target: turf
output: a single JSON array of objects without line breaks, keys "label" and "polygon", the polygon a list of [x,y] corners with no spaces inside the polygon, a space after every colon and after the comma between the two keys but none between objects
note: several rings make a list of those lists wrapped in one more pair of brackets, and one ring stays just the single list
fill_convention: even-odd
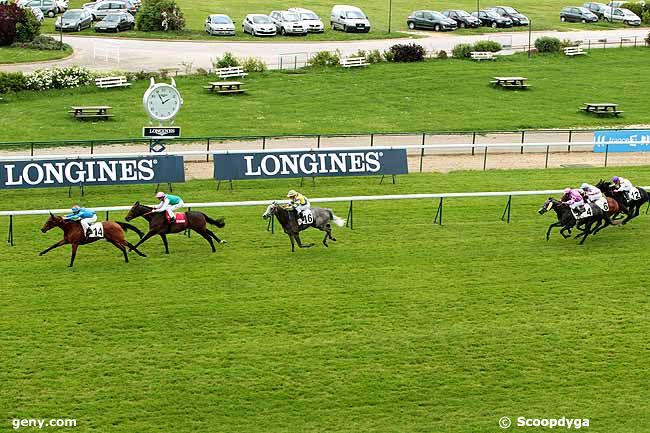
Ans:
[{"label": "turf", "polygon": [[8,47],[0,47],[0,64],[10,64],[32,62],[36,62],[60,59],[68,56],[72,54],[72,49],[60,50],[42,50]]},{"label": "turf", "polygon": [[[611,74],[634,77],[650,63],[650,50],[641,47],[591,51],[580,58],[568,58],[562,55],[542,55],[527,59],[525,55],[506,56],[494,62],[477,63],[464,60],[437,60],[408,64],[375,64],[363,70],[333,69],[253,74],[246,78],[247,94],[232,97],[210,94],[201,87],[213,78],[198,76],[176,79],[185,102],[175,122],[183,128],[183,137],[239,135],[267,135],[382,131],[509,130],[521,128],[538,128],[616,126],[647,123],[647,106],[650,90],[641,80],[614,80]],[[89,86],[83,88],[7,95],[3,110],[3,128],[0,132],[0,141],[18,141],[64,139],[101,139],[138,137],[148,120],[140,102],[148,81],[138,81],[129,89],[104,90]],[[74,105],[111,105],[115,116],[111,121],[80,122],[66,112]],[[625,113],[621,118],[598,118],[581,113],[578,109],[586,101],[617,102]],[[493,88],[489,83],[493,76],[513,76],[527,76],[532,87],[529,91],[509,91]]]},{"label": "turf", "polygon": [[[324,34],[313,34],[305,38],[291,38],[277,37],[270,40],[296,41],[303,40],[339,40],[393,37],[401,36],[394,31],[407,31],[406,18],[412,11],[425,8],[438,10],[463,8],[470,12],[475,11],[478,5],[482,8],[494,6],[500,3],[477,2],[470,0],[445,0],[428,5],[414,0],[407,0],[391,2],[384,0],[361,0],[354,3],[366,13],[374,29],[368,34],[348,34],[329,30],[329,18],[333,2],[318,0],[303,4],[278,0],[270,0],[262,3],[246,0],[238,0],[217,4],[208,0],[178,0],[177,2],[186,17],[186,31],[178,35],[161,33],[127,32],[120,34],[121,37],[139,37],[226,40],[261,40],[241,33],[241,23],[247,13],[269,13],[273,10],[284,10],[297,5],[314,10],[321,18],[327,29]],[[566,2],[559,0],[551,0],[542,2],[531,0],[521,0],[510,4],[529,17],[535,30],[560,30],[622,28],[624,24],[597,23],[593,24],[560,23],[559,14],[562,7],[566,6]],[[204,31],[204,23],[206,16],[215,13],[228,13],[235,22],[238,37],[220,37],[208,36]],[[486,27],[480,29],[462,30],[463,35],[494,31]],[[389,3],[392,3],[392,34],[387,34],[389,14]],[[53,32],[54,19],[45,19],[44,31]],[[84,0],[72,0],[69,7],[80,7]],[[527,31],[528,27],[515,27],[505,31]],[[85,30],[83,34],[95,34],[94,30]]]},{"label": "turf", "polygon": [[[67,269],[69,248],[61,248],[39,258],[36,253],[60,238],[60,232],[40,233],[43,217],[19,217],[15,222],[16,246],[1,245],[0,332],[3,354],[0,372],[2,431],[9,431],[11,418],[76,418],[79,427],[61,431],[146,433],[153,432],[496,432],[500,416],[590,418],[590,432],[647,432],[650,427],[647,393],[647,269],[642,265],[648,258],[646,237],[650,222],[645,214],[624,228],[607,229],[581,247],[555,234],[548,243],[542,237],[553,216],[535,213],[545,197],[515,198],[511,225],[500,221],[504,199],[459,199],[446,201],[443,227],[431,224],[437,203],[425,201],[355,203],[354,229],[335,229],[339,242],[326,249],[319,244],[320,233],[304,233],[304,239],[318,246],[291,254],[286,235],[267,233],[261,207],[206,209],[207,214],[226,217],[227,225],[219,234],[230,242],[213,255],[200,237],[176,235],[170,240],[171,256],[165,256],[157,238],[142,247],[149,256],[124,264],[117,250],[104,243],[81,247],[74,269]],[[397,185],[379,185],[376,178],[321,179],[304,189],[308,197],[452,191],[520,190],[558,188],[615,174],[608,170],[576,169],[569,170],[464,172],[400,176]],[[294,181],[235,182],[235,192],[216,191],[213,181],[197,181],[175,186],[187,202],[281,198]],[[151,186],[89,188],[80,203],[88,206],[121,205],[153,198]],[[71,204],[64,189],[3,192],[3,209],[61,207]],[[618,170],[640,184],[650,183],[650,166]],[[336,213],[345,217],[348,204],[333,204]],[[7,236],[7,219],[2,220],[0,236]]]}]

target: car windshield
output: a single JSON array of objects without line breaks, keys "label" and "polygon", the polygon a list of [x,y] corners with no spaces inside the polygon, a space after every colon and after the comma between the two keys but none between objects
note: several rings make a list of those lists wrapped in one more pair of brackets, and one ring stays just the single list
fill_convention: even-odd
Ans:
[{"label": "car windshield", "polygon": [[432,11],[431,14],[432,14],[434,18],[441,19],[446,18],[445,16],[438,12]]},{"label": "car windshield", "polygon": [[627,9],[621,9],[621,10],[625,16],[633,17],[636,16],[633,12]]},{"label": "car windshield", "polygon": [[283,16],[284,21],[291,22],[300,21],[300,19],[298,15],[297,14],[289,13],[284,13]]},{"label": "car windshield", "polygon": [[518,12],[517,10],[511,7],[503,7],[503,8],[507,13],[512,14],[517,14]]},{"label": "car windshield", "polygon": [[580,8],[577,8],[581,13],[590,14],[592,13],[588,10],[589,9],[582,7],[578,7]]},{"label": "car windshield", "polygon": [[103,21],[110,22],[117,22],[120,20],[120,16],[116,14],[110,14],[106,16]]},{"label": "car windshield", "polygon": [[309,12],[310,13],[303,13],[301,14],[301,18],[304,20],[317,20],[319,19],[317,15],[313,13]]},{"label": "car windshield", "polygon": [[499,18],[500,16],[500,15],[496,13],[496,12],[492,10],[487,10],[489,11],[485,11],[485,13],[488,17],[495,18]]},{"label": "car windshield", "polygon": [[456,11],[457,15],[461,17],[466,17],[471,16],[470,14],[463,10],[458,10],[460,11]]},{"label": "car windshield", "polygon": [[257,17],[253,17],[253,22],[257,24],[267,24],[271,22],[269,18],[265,16],[255,16]]},{"label": "car windshield", "polygon": [[346,18],[351,19],[364,19],[365,17],[361,12],[357,11],[348,11],[346,14]]},{"label": "car windshield", "polygon": [[81,16],[81,12],[77,11],[68,11],[63,14],[63,18],[66,19],[76,19],[80,17]]},{"label": "car windshield", "polygon": [[211,22],[215,24],[231,24],[231,20],[229,18],[221,16],[213,16]]}]

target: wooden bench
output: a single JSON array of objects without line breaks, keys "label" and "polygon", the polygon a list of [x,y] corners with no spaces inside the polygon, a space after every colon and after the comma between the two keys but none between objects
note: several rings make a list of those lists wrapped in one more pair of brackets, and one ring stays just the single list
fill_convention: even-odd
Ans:
[{"label": "wooden bench", "polygon": [[242,88],[243,83],[236,81],[222,81],[220,82],[209,82],[207,86],[203,86],[204,89],[218,94],[245,93],[247,89]]},{"label": "wooden bench", "polygon": [[583,103],[584,106],[579,109],[587,113],[597,114],[597,116],[608,115],[613,115],[617,117],[625,111],[617,110],[618,104],[612,103]]},{"label": "wooden bench", "polygon": [[490,83],[498,87],[509,89],[520,89],[524,90],[531,87],[527,82],[527,78],[523,77],[494,77],[493,81],[490,81]]},{"label": "wooden bench", "polygon": [[115,76],[113,77],[104,77],[96,78],[95,81],[96,86],[100,88],[105,88],[126,87],[131,86],[131,83],[127,83],[127,78],[124,76]]},{"label": "wooden bench", "polygon": [[348,58],[343,58],[339,61],[341,66],[346,68],[355,67],[362,67],[370,65],[367,62],[365,57],[346,57]]},{"label": "wooden bench", "polygon": [[220,68],[216,69],[216,73],[220,79],[225,79],[239,77],[243,78],[248,75],[243,69],[242,67],[238,66],[236,67],[232,67]]},{"label": "wooden bench", "polygon": [[581,46],[574,46],[572,47],[565,47],[564,50],[564,54],[567,56],[571,56],[584,55],[588,53],[586,52],[585,52]]},{"label": "wooden bench", "polygon": [[495,60],[496,58],[493,52],[471,52],[470,55],[472,60],[478,60],[476,61],[485,60]]},{"label": "wooden bench", "polygon": [[80,120],[84,119],[93,118],[107,120],[114,115],[109,112],[113,107],[107,106],[72,106],[68,112],[72,114],[75,118]]}]

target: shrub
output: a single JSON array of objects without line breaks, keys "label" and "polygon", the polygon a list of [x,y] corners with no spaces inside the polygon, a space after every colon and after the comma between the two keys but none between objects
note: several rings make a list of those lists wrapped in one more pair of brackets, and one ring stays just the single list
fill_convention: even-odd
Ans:
[{"label": "shrub", "polygon": [[145,0],[141,10],[137,15],[137,29],[141,31],[181,31],[185,26],[185,20],[182,12],[174,0]]},{"label": "shrub", "polygon": [[425,54],[425,49],[421,46],[417,44],[412,43],[408,44],[397,44],[390,47],[389,50],[392,54],[392,62],[412,62],[423,61]]},{"label": "shrub", "polygon": [[308,62],[310,66],[315,67],[321,67],[336,66],[340,64],[340,56],[338,52],[334,53],[327,51],[320,51],[310,58]]},{"label": "shrub", "polygon": [[24,76],[22,72],[8,73],[0,72],[0,93],[15,92],[27,89],[26,77]]},{"label": "shrub", "polygon": [[222,68],[240,66],[240,62],[231,52],[225,52],[222,58],[216,57],[212,62],[214,68]]},{"label": "shrub", "polygon": [[647,24],[650,24],[650,11],[644,11],[642,17],[642,21]]},{"label": "shrub", "polygon": [[367,55],[366,56],[367,62],[372,64],[376,63],[380,63],[384,60],[380,51],[376,49],[375,50],[369,51]]},{"label": "shrub", "polygon": [[26,88],[33,90],[39,90],[58,89],[78,87],[89,84],[93,75],[86,69],[75,65],[70,67],[58,68],[37,70],[27,76],[26,83]]},{"label": "shrub", "polygon": [[11,4],[7,5],[0,5],[0,46],[5,46],[10,45],[15,42],[16,38],[17,28],[19,21],[23,19],[24,14],[24,10],[20,8],[15,4]]},{"label": "shrub", "polygon": [[444,50],[440,50],[437,55],[437,58],[440,59],[447,59],[448,57],[448,55],[446,51]]},{"label": "shrub", "polygon": [[22,18],[18,22],[16,26],[16,42],[26,43],[34,40],[40,33],[41,23],[37,19],[31,9],[25,8]]},{"label": "shrub", "polygon": [[393,52],[389,50],[385,50],[383,53],[383,58],[384,58],[386,62],[393,62],[394,60],[394,54]]},{"label": "shrub", "polygon": [[565,39],[560,42],[560,49],[563,49],[569,47],[579,46],[580,44],[580,43],[567,39]]},{"label": "shrub", "polygon": [[627,2],[629,3],[624,3],[621,7],[629,10],[636,14],[637,16],[642,17],[644,12],[644,7],[645,6],[640,3],[634,2]]},{"label": "shrub", "polygon": [[453,57],[461,59],[465,58],[469,58],[471,57],[471,53],[473,49],[472,45],[468,44],[458,44],[453,48],[452,53]]},{"label": "shrub", "polygon": [[254,58],[250,57],[252,58],[247,58],[243,60],[241,65],[246,72],[264,72],[268,69],[266,63],[262,60],[258,58]]},{"label": "shrub", "polygon": [[552,53],[559,52],[561,47],[561,43],[559,39],[552,37],[539,37],[535,42],[535,47],[539,53]]},{"label": "shrub", "polygon": [[70,45],[63,43],[63,44],[58,40],[50,36],[42,35],[38,35],[33,41],[25,43],[21,43],[17,42],[11,45],[15,47],[26,48],[41,50],[52,50],[71,49]]},{"label": "shrub", "polygon": [[502,45],[496,41],[486,40],[478,41],[474,44],[472,49],[473,51],[490,52],[497,52],[502,49]]},{"label": "shrub", "polygon": [[650,31],[645,39],[646,45],[650,46]]}]

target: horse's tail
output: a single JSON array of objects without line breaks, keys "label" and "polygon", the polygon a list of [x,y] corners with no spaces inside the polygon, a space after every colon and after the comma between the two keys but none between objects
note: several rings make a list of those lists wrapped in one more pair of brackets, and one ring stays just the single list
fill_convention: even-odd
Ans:
[{"label": "horse's tail", "polygon": [[141,231],[135,226],[125,222],[121,222],[117,221],[116,222],[123,230],[128,231],[126,230],[131,230],[136,233],[137,233],[141,240],[144,235],[145,234]]},{"label": "horse's tail", "polygon": [[340,227],[342,227],[346,224],[346,220],[339,217],[335,215],[331,209],[328,209],[329,214],[331,219],[333,223]]},{"label": "horse's tail", "polygon": [[222,228],[225,226],[225,222],[224,218],[222,218],[214,219],[203,213],[202,214],[208,223],[212,225],[216,225],[217,227]]}]

